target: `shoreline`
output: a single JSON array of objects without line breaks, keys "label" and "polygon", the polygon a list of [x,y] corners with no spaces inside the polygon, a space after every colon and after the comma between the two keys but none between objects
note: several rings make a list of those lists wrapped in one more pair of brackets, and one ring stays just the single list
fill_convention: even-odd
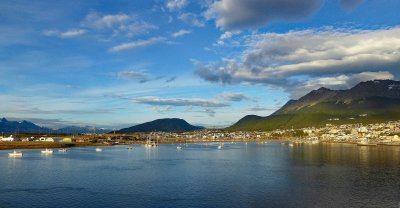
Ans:
[{"label": "shoreline", "polygon": [[0,142],[0,150],[4,150],[23,149],[33,149],[54,148],[66,148],[77,147],[96,146],[111,146],[107,144],[95,143],[86,142],[78,143],[65,143],[45,142]]},{"label": "shoreline", "polygon": [[[86,142],[62,143],[52,142],[0,142],[0,150],[27,149],[32,149],[55,148],[68,148],[79,147],[102,146],[125,145],[142,145],[146,143],[141,141],[139,142],[132,142],[113,144],[98,143]],[[261,142],[261,143],[266,142],[289,143],[306,144],[309,142],[302,142],[290,140],[280,140],[273,139],[269,140],[260,140],[238,141],[225,140],[211,141],[189,141],[185,142],[169,141],[162,141],[158,144],[174,144],[178,145],[200,143],[239,143],[252,142],[256,143]],[[321,141],[318,143],[339,144],[349,144],[358,145],[357,142],[345,142],[325,141]],[[400,143],[395,144],[377,143],[370,143],[374,145],[365,145],[368,146],[395,146],[400,147]],[[363,146],[362,144],[358,146]]]}]

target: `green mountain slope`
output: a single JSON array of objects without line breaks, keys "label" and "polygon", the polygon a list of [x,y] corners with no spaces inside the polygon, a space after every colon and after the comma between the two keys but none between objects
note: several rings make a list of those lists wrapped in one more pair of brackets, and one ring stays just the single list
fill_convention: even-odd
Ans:
[{"label": "green mountain slope", "polygon": [[338,91],[322,88],[313,91],[298,100],[291,100],[280,109],[271,115],[266,117],[252,116],[245,116],[227,130],[271,130],[278,129],[299,128],[313,126],[317,127],[324,126],[329,123],[334,125],[352,123],[374,123],[400,119],[400,82],[389,80],[373,81],[363,82],[348,90],[342,90]]}]

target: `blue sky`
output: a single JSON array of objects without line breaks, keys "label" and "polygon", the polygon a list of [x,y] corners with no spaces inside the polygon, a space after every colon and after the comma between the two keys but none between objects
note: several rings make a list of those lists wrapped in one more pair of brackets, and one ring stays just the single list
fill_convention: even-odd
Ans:
[{"label": "blue sky", "polygon": [[217,127],[230,125],[247,114],[254,114],[264,116],[271,114],[290,99],[296,99],[310,91],[323,86],[335,89],[346,89],[361,81],[376,79],[398,79],[400,66],[400,38],[399,15],[400,1],[396,0],[227,0],[174,0],[58,1],[16,1],[0,1],[0,108],[1,116],[16,120],[26,119],[53,128],[69,125],[95,125],[99,127],[119,128],[160,118],[177,117],[185,119],[190,123]]}]

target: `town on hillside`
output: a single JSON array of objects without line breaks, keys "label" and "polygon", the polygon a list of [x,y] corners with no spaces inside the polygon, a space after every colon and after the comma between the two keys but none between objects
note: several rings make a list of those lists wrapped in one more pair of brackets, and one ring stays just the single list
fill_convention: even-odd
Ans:
[{"label": "town on hillside", "polygon": [[148,140],[156,140],[162,143],[185,143],[208,142],[245,142],[271,140],[276,140],[294,142],[306,142],[313,143],[324,142],[353,143],[371,145],[383,144],[390,145],[400,145],[400,121],[390,121],[385,123],[365,124],[349,124],[337,125],[327,124],[323,127],[310,127],[298,129],[279,129],[271,131],[228,131],[220,129],[207,129],[185,132],[156,132],[142,133],[120,134],[91,134],[61,135],[17,135],[0,136],[0,142],[39,142],[82,143],[86,142],[106,144],[123,144],[142,143]]}]

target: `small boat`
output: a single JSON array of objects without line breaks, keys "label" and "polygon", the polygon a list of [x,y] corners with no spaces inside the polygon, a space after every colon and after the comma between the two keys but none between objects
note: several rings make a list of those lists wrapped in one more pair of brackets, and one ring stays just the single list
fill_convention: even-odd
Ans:
[{"label": "small boat", "polygon": [[177,146],[177,150],[181,150],[183,148],[181,146]]},{"label": "small boat", "polygon": [[41,151],[42,154],[53,154],[53,150],[49,149],[45,148],[47,149]]},{"label": "small boat", "polygon": [[129,150],[132,150],[134,148],[130,146],[126,148]]},{"label": "small boat", "polygon": [[224,146],[224,144],[222,142],[220,145],[219,144],[217,148],[220,150],[222,150]]},{"label": "small boat", "polygon": [[294,145],[295,144],[291,143],[290,142],[289,147],[293,147]]},{"label": "small boat", "polygon": [[67,152],[67,149],[63,148],[61,149],[60,149],[57,151],[63,153]]},{"label": "small boat", "polygon": [[9,157],[22,157],[23,155],[23,153],[19,151],[14,151],[16,150],[12,151],[14,152],[8,153]]},{"label": "small boat", "polygon": [[96,148],[95,151],[98,152],[102,152],[102,149],[100,148]]}]

